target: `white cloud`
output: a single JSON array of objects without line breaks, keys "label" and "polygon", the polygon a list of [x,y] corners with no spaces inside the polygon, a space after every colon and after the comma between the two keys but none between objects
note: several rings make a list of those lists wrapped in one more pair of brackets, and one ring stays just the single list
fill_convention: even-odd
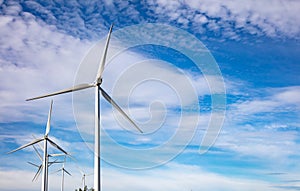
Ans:
[{"label": "white cloud", "polygon": [[246,115],[250,115],[252,114],[265,112],[269,112],[274,111],[272,110],[278,106],[278,103],[270,100],[254,100],[252,101],[246,101],[242,103],[236,104],[237,106],[237,110]]},{"label": "white cloud", "polygon": [[281,88],[276,88],[269,90],[271,95],[260,98],[254,98],[251,100],[245,101],[240,103],[236,103],[231,105],[232,108],[236,108],[233,110],[238,113],[240,115],[253,115],[253,114],[269,112],[271,113],[274,112],[293,111],[298,110],[300,107],[300,101],[299,97],[300,93],[300,87],[296,86],[291,87]]},{"label": "white cloud", "polygon": [[292,87],[289,87],[280,89],[276,95],[274,97],[275,100],[284,104],[289,104],[297,106],[299,109],[300,107],[300,86],[296,86]]},{"label": "white cloud", "polygon": [[[221,33],[224,37],[235,38],[239,38],[236,32],[242,30],[251,34],[262,35],[266,35],[272,37],[285,36],[293,38],[299,38],[299,25],[300,21],[298,15],[299,2],[291,0],[287,1],[276,0],[268,1],[262,1],[258,0],[250,1],[243,1],[243,2],[236,0],[225,1],[219,0],[205,0],[203,1],[148,1],[149,4],[152,5],[157,14],[163,14],[169,16],[171,21],[175,20],[179,23],[178,21],[186,19],[190,21],[194,21],[193,25],[198,31],[200,26],[208,22],[208,30],[210,30]],[[185,10],[185,15],[180,13]],[[186,11],[188,6],[191,10]],[[221,19],[218,21],[214,20],[216,19]]]},{"label": "white cloud", "polygon": [[[280,166],[277,170],[284,169],[288,167],[286,163],[288,157],[296,153],[297,153],[298,144],[294,142],[297,138],[297,134],[294,132],[279,132],[272,129],[264,130],[246,131],[242,129],[242,127],[238,130],[230,130],[225,127],[220,135],[217,140],[216,147],[222,148],[226,150],[230,150],[234,152],[240,156],[250,156],[254,157],[258,159],[263,159],[267,164],[273,168]],[[274,161],[275,159],[276,163],[272,162],[266,162],[269,161]]]},{"label": "white cloud", "polygon": [[[0,120],[3,122],[37,119],[39,117],[26,111],[39,110],[38,108],[48,108],[48,101],[43,104],[39,107],[34,103],[25,103],[24,99],[43,93],[55,91],[60,88],[72,85],[77,66],[90,45],[90,43],[63,34],[58,32],[55,27],[46,25],[45,23],[38,22],[33,15],[27,12],[25,17],[0,16],[0,23],[1,27],[0,36],[0,53],[1,57],[0,62],[1,90],[0,95],[1,101]],[[54,105],[54,108],[59,107],[62,111],[67,109],[62,104]],[[64,113],[71,113],[70,109],[69,111]]]},{"label": "white cloud", "polygon": [[[299,17],[297,16],[299,4],[299,1],[289,0],[285,1],[279,0],[264,1],[256,0],[241,2],[237,0],[230,0],[226,1],[218,0],[187,1],[173,0],[148,0],[140,4],[141,8],[125,1],[113,1],[109,0],[102,2],[94,1],[82,2],[72,1],[60,5],[62,9],[55,9],[56,4],[49,2],[47,5],[33,1],[25,1],[22,6],[18,3],[3,3],[3,12],[7,15],[26,15],[22,11],[23,7],[28,8],[37,12],[36,16],[40,18],[50,25],[55,25],[59,30],[64,31],[78,37],[94,39],[99,38],[99,34],[104,34],[105,25],[109,22],[113,21],[120,26],[126,26],[133,23],[154,22],[166,23],[171,22],[185,29],[190,29],[197,34],[201,34],[210,31],[221,37],[235,39],[241,39],[240,32],[244,32],[260,36],[265,35],[271,37],[282,37],[299,38]],[[84,11],[81,7],[85,7]],[[106,20],[102,17],[105,16]]]},{"label": "white cloud", "polygon": [[[271,184],[270,183],[259,180],[234,177],[227,177],[213,173],[204,171],[200,167],[185,165],[180,165],[172,163],[167,165],[164,169],[158,168],[140,171],[129,171],[113,169],[104,169],[103,186],[104,189],[119,191],[124,189],[133,191],[138,190],[152,191],[153,190],[159,191],[172,190],[176,191],[187,190],[209,190],[214,191],[218,190],[231,191],[244,191],[256,189],[257,190],[262,190],[279,191],[279,188],[270,188]],[[114,180],[119,180],[117,185]]]},{"label": "white cloud", "polygon": [[[0,178],[1,176],[0,183],[3,191],[21,190],[24,191],[36,191],[40,189],[40,184],[39,184],[36,182],[31,182],[32,177],[34,176],[34,172],[30,172],[21,170],[7,170],[1,169],[0,172]],[[15,183],[18,182],[17,184]]]},{"label": "white cloud", "polygon": [[[293,86],[292,87],[274,88],[268,88],[257,90],[248,89],[245,94],[249,98],[248,94],[252,95],[251,100],[241,101],[238,100],[228,106],[225,122],[225,124],[216,142],[215,146],[225,150],[229,150],[240,156],[251,156],[257,159],[262,159],[265,161],[271,161],[267,164],[272,167],[279,166],[283,169],[287,168],[293,161],[287,158],[298,153],[297,147],[300,145],[297,142],[297,128],[299,128],[299,123],[298,119],[294,117],[284,118],[277,118],[282,113],[290,113],[290,115],[296,114],[299,110],[299,86]],[[239,97],[244,94],[239,92]]]}]

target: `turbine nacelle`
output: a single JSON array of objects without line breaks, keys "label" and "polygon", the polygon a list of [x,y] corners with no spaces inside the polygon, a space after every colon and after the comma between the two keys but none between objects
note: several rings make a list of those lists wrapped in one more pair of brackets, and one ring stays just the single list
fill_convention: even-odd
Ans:
[{"label": "turbine nacelle", "polygon": [[95,83],[95,87],[96,86],[98,85],[99,87],[102,83],[102,78],[98,78]]}]

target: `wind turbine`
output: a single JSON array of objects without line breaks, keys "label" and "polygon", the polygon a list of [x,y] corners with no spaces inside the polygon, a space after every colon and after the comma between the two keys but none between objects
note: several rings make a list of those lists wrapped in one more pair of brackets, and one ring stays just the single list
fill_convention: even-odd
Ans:
[{"label": "wind turbine", "polygon": [[43,191],[47,191],[48,189],[48,152],[47,154],[48,146],[48,142],[53,146],[67,155],[69,154],[59,146],[48,137],[48,135],[50,131],[50,125],[52,109],[53,102],[51,99],[51,102],[48,117],[45,134],[44,133],[44,137],[36,139],[35,140],[20,147],[16,149],[9,152],[7,154],[12,153],[25,148],[32,145],[36,144],[42,141],[44,141],[44,145],[43,152],[44,150],[43,157],[43,162],[42,166],[43,170],[42,181],[42,185],[41,190]]},{"label": "wind turbine", "polygon": [[53,173],[55,173],[61,171],[62,173],[62,178],[61,187],[61,191],[64,191],[64,174],[66,173],[70,176],[72,176],[65,168],[64,166],[66,161],[66,157],[65,155],[63,164],[62,168],[61,168],[58,170]]},{"label": "wind turbine", "polygon": [[[31,162],[28,162],[29,164],[34,166],[38,168],[38,169],[35,175],[32,180],[33,181],[37,180],[42,170],[43,164],[43,159],[41,155],[38,151],[34,145],[32,145],[34,149],[36,154],[40,160],[41,162],[41,164],[39,165],[35,164]],[[57,159],[51,162],[49,162],[49,157],[52,156],[48,154],[47,158],[48,157],[47,161],[48,159],[48,166],[49,168],[52,164],[57,163],[62,163],[61,161],[57,161]]]},{"label": "wind turbine", "polygon": [[89,176],[93,174],[94,173],[87,174],[81,170],[79,169],[80,172],[82,176],[82,182],[83,186],[82,184],[82,190],[84,191],[86,184],[86,176]]},{"label": "wind turbine", "polygon": [[38,99],[52,96],[66,93],[73,92],[89,88],[95,88],[95,135],[94,156],[94,189],[95,191],[99,191],[101,190],[100,161],[100,91],[104,98],[128,120],[139,132],[143,133],[143,132],[134,122],[118,105],[103,89],[101,86],[102,82],[102,74],[104,70],[108,47],[113,26],[112,24],[107,35],[105,46],[97,73],[95,81],[93,83],[76,85],[70,88],[69,88],[49,94],[36,97],[28,99],[26,101]]},{"label": "wind turbine", "polygon": [[30,164],[38,168],[38,169],[35,175],[32,180],[33,181],[37,180],[38,177],[41,172],[43,165],[43,159],[42,157],[34,145],[32,145],[34,149],[36,154],[42,163],[39,165],[35,164],[31,162],[27,162]]}]

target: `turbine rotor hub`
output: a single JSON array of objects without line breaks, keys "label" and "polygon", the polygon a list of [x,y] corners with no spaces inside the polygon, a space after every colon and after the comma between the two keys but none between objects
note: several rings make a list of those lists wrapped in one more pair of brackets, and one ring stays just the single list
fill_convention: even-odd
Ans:
[{"label": "turbine rotor hub", "polygon": [[96,82],[97,85],[101,85],[102,83],[102,78],[98,78]]}]

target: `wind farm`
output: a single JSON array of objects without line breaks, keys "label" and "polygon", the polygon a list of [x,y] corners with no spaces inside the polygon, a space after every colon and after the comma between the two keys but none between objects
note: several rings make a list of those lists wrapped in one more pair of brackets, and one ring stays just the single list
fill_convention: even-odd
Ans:
[{"label": "wind farm", "polygon": [[[299,1],[290,0],[250,1],[227,1],[217,0],[185,1],[175,0],[153,1],[92,0],[84,1],[0,0],[0,191],[73,191],[77,190],[125,191],[171,191],[194,190],[217,191],[221,190],[240,191],[262,190],[267,191],[281,191],[300,190],[300,150],[299,115],[300,111],[299,46],[300,32]],[[55,172],[63,168],[73,176],[63,171]],[[48,117],[51,124],[47,129]],[[53,106],[49,116],[52,98]],[[13,153],[6,153],[21,148]]]}]

